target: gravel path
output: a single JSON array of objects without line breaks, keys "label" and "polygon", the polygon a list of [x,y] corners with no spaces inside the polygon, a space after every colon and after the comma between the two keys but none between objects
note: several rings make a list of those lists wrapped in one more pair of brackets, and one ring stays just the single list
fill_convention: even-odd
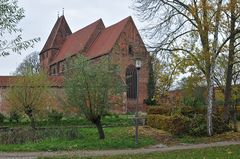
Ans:
[{"label": "gravel path", "polygon": [[240,145],[240,141],[227,141],[223,142],[218,142],[203,144],[188,144],[173,146],[168,147],[163,145],[156,145],[151,147],[145,148],[135,149],[115,150],[91,150],[87,151],[87,150],[67,151],[46,152],[0,152],[0,159],[34,159],[38,157],[49,157],[58,156],[58,157],[62,156],[66,156],[70,157],[72,156],[87,157],[100,156],[121,155],[140,154],[144,154],[154,152],[166,152],[178,150],[195,149],[213,147],[217,147],[233,145]]}]

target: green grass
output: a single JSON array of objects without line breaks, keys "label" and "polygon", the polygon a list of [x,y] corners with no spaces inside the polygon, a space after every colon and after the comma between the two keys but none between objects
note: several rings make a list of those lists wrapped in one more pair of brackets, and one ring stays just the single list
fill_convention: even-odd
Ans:
[{"label": "green grass", "polygon": [[[58,122],[50,122],[45,119],[46,120],[37,121],[36,124],[39,127],[47,127],[72,126],[93,126],[91,122],[83,118],[79,117],[73,117],[71,118],[64,118]],[[103,117],[102,122],[103,125],[108,126],[130,126],[134,124],[133,121],[132,116],[128,115],[113,115],[111,116],[107,116]],[[18,123],[14,123],[16,122],[11,123],[7,120],[3,121],[5,122],[1,124],[1,126],[8,127],[23,127],[31,125],[28,119],[23,119]]]},{"label": "green grass", "polygon": [[[184,150],[178,151],[168,152],[156,153],[158,152],[148,154],[130,155],[115,156],[93,157],[81,158],[82,159],[239,159],[240,157],[240,146],[238,145],[236,146],[232,146],[216,148],[197,149],[189,150]],[[59,158],[55,157],[57,158],[43,158],[46,159],[70,159],[70,158],[69,157],[65,157]],[[81,157],[72,157],[71,159],[79,159]]]},{"label": "green grass", "polygon": [[91,150],[112,149],[116,149],[135,148],[142,147],[147,145],[156,144],[155,140],[151,137],[143,136],[141,136],[139,140],[139,144],[137,146],[134,142],[134,134],[130,127],[116,127],[112,128],[106,128],[104,129],[106,137],[106,139],[102,140],[98,139],[98,135],[97,130],[96,128],[78,128],[81,137],[77,139],[70,140],[62,138],[56,137],[49,138],[35,143],[31,142],[22,144],[16,144],[0,145],[0,151],[46,151],[69,150]]},{"label": "green grass", "polygon": [[217,134],[213,136],[209,137],[205,136],[201,137],[188,136],[184,136],[178,137],[175,139],[182,143],[188,143],[192,144],[197,143],[207,143],[211,142],[226,141],[238,140],[239,142],[240,138],[240,132],[236,132],[230,131],[231,132],[226,132],[221,134]]}]

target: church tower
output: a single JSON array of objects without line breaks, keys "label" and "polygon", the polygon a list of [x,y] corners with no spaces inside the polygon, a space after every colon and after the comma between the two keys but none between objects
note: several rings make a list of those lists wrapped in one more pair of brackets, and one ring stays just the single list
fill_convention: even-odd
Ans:
[{"label": "church tower", "polygon": [[65,18],[63,14],[62,16],[58,18],[47,40],[42,50],[39,55],[40,55],[40,62],[41,68],[42,68],[49,73],[49,66],[54,59],[57,55],[67,37],[72,34],[72,33],[68,24],[67,23]]}]

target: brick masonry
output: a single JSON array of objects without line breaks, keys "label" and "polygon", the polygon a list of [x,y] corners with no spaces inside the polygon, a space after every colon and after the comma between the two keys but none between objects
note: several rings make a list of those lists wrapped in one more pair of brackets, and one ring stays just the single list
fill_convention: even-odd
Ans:
[{"label": "brick masonry", "polygon": [[[147,91],[149,64],[149,54],[146,49],[137,29],[133,21],[131,20],[130,19],[122,32],[119,37],[110,55],[113,63],[117,64],[120,66],[121,74],[122,79],[126,79],[125,74],[126,76],[126,70],[129,65],[135,65],[135,59],[134,61],[135,56],[139,56],[142,60],[142,66],[139,72],[139,107],[139,111],[145,111],[146,106],[143,101],[144,101],[144,99],[148,98]],[[127,99],[126,104],[127,112],[135,112],[135,107],[137,103],[137,100],[131,99]],[[132,48],[133,55],[130,54],[128,49],[131,44]]]}]

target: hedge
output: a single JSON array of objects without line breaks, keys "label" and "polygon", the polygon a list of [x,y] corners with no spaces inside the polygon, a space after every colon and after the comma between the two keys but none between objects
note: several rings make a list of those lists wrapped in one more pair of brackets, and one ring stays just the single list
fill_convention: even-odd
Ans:
[{"label": "hedge", "polygon": [[[217,106],[216,108],[217,112],[222,113],[223,113],[224,109],[224,107],[222,106]],[[240,106],[237,106],[236,108],[238,113],[240,113]],[[230,109],[231,109],[231,108],[230,107]]]},{"label": "hedge", "polygon": [[[147,125],[151,126],[151,127],[167,131],[174,135],[185,135],[187,134],[193,136],[200,136],[207,135],[207,127],[206,123],[207,123],[205,115],[197,114],[192,118],[191,118],[181,115],[166,116],[162,115],[148,115],[147,118]],[[224,124],[224,122],[219,115],[214,114],[213,119],[214,132],[218,134],[225,132],[230,130],[230,127],[228,125]]]},{"label": "hedge", "polygon": [[181,111],[180,111],[182,115],[186,116],[191,118],[192,117],[196,115],[197,114],[206,114],[207,110],[205,107],[199,107],[195,108],[186,106],[182,107],[181,106]]},{"label": "hedge", "polygon": [[190,120],[189,118],[181,115],[166,116],[164,115],[148,115],[147,118],[147,125],[148,125],[152,127],[167,131],[174,135],[182,135],[186,133],[188,131]]},{"label": "hedge", "polygon": [[171,108],[166,107],[154,106],[150,106],[152,107],[148,107],[147,112],[147,114],[151,115],[152,114],[164,115],[168,116],[171,115],[172,110],[171,109]]}]

